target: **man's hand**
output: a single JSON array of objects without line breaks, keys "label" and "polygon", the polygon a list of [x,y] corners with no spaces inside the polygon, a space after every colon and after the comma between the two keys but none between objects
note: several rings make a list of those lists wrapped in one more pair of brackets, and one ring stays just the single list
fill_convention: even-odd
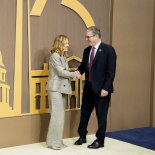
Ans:
[{"label": "man's hand", "polygon": [[103,97],[108,95],[108,91],[107,91],[103,89],[102,88],[100,97]]}]

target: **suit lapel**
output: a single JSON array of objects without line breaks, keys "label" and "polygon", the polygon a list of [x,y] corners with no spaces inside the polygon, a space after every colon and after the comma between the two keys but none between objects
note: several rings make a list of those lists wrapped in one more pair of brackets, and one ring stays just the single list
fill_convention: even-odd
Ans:
[{"label": "suit lapel", "polygon": [[93,66],[100,55],[104,50],[104,44],[102,42],[99,46],[94,59],[92,66]]},{"label": "suit lapel", "polygon": [[88,48],[87,56],[86,61],[87,59],[87,70],[89,70],[89,57],[91,49],[91,45],[89,49]]}]

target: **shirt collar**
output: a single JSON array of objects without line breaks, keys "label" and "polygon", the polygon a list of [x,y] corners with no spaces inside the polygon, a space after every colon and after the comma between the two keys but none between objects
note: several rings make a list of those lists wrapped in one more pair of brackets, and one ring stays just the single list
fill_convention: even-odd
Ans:
[{"label": "shirt collar", "polygon": [[96,51],[101,43],[101,40],[94,46],[95,48]]}]

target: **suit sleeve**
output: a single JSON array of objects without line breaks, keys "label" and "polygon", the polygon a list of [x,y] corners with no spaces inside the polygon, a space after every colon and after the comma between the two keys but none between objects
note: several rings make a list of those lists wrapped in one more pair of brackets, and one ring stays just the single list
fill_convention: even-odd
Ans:
[{"label": "suit sleeve", "polygon": [[75,73],[73,72],[71,72],[65,69],[66,68],[62,65],[60,57],[57,53],[53,53],[55,54],[52,54],[49,62],[49,65],[52,65],[56,71],[58,75],[59,76],[65,78],[72,78],[76,77]]},{"label": "suit sleeve", "polygon": [[83,55],[82,61],[77,70],[79,71],[81,75],[85,72],[85,61],[86,63],[85,58],[85,52],[84,50]]},{"label": "suit sleeve", "polygon": [[109,91],[110,88],[113,82],[115,76],[116,68],[116,60],[117,58],[116,53],[113,47],[109,50],[108,57],[107,65],[106,74],[106,79],[102,89]]}]

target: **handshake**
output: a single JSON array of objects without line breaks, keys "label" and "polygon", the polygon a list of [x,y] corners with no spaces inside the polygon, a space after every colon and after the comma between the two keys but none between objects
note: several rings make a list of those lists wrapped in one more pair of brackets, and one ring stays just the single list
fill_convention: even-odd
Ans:
[{"label": "handshake", "polygon": [[79,71],[78,70],[74,72],[76,74],[76,78],[79,79],[81,78],[81,75]]}]

